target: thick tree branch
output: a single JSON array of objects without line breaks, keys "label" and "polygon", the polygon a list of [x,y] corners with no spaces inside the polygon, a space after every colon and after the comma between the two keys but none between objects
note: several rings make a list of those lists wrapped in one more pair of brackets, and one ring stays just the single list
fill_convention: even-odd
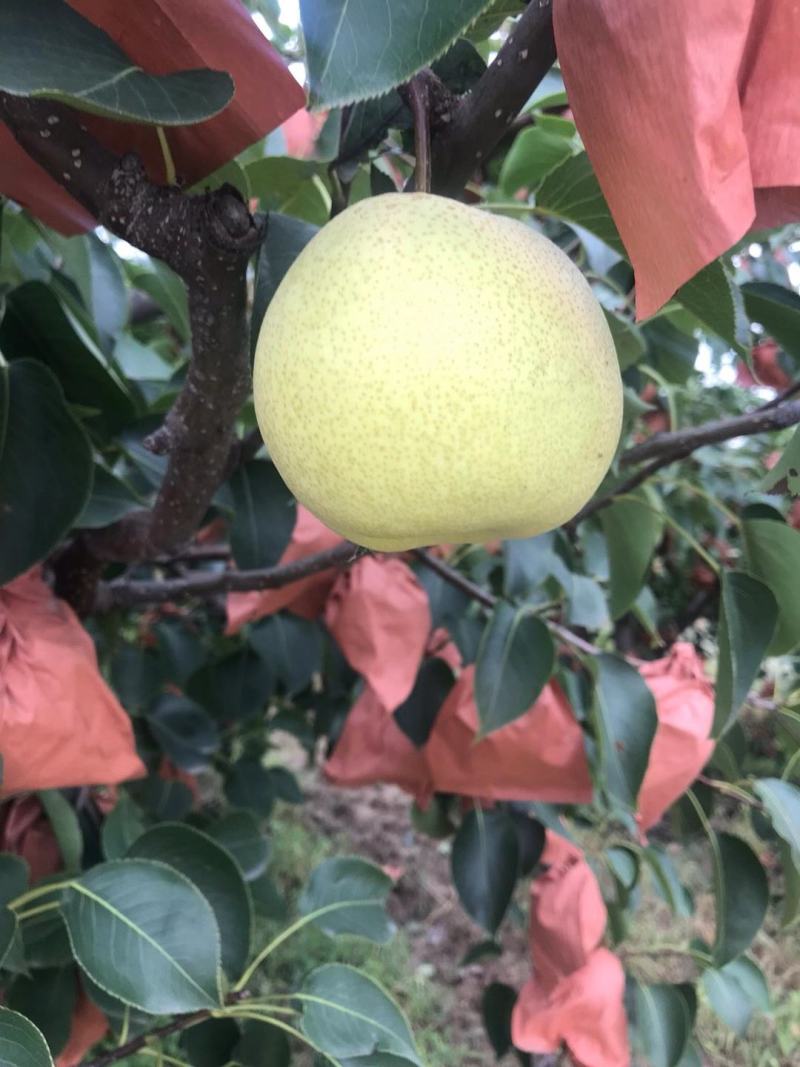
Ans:
[{"label": "thick tree branch", "polygon": [[234,420],[249,389],[245,275],[247,261],[263,237],[263,224],[252,217],[236,190],[228,186],[194,197],[174,188],[153,185],[136,156],[117,157],[87,133],[77,112],[49,101],[20,98],[0,92],[0,115],[23,148],[113,233],[169,265],[187,284],[193,353],[184,387],[160,430],[149,439],[152,450],[169,455],[167,471],[152,511],[127,517],[108,529],[84,535],[85,550],[101,559],[131,560],[152,556],[186,542],[195,531],[226,471],[234,436]]},{"label": "thick tree branch", "polygon": [[346,541],[334,547],[294,562],[260,570],[243,571],[231,570],[196,573],[175,579],[130,580],[123,578],[98,586],[94,610],[100,612],[118,608],[130,608],[147,604],[170,602],[187,597],[207,598],[222,593],[242,591],[254,591],[279,588],[301,579],[332,568],[345,568],[365,554],[366,550]]},{"label": "thick tree branch", "polygon": [[552,22],[552,0],[531,0],[496,57],[469,94],[461,98],[448,116],[440,116],[439,128],[432,146],[433,191],[442,195],[459,196],[476,167],[488,158],[534,90],[555,61],[556,53]]}]

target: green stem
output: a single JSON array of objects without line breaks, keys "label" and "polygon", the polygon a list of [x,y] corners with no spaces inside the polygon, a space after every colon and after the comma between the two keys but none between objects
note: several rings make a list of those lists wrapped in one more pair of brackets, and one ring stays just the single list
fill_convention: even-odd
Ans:
[{"label": "green stem", "polygon": [[695,551],[709,566],[719,578],[721,574],[721,568],[719,564],[682,525],[664,511],[649,504],[633,494],[620,494],[616,499],[621,500],[627,499],[632,501],[660,516],[663,520],[667,524],[688,542]]},{"label": "green stem", "polygon": [[51,884],[36,887],[27,891],[8,903],[8,907],[15,910],[32,901],[59,891],[73,887],[75,884],[75,879],[68,879],[62,881],[50,883]]},{"label": "green stem", "polygon": [[741,526],[741,521],[735,513],[710,493],[697,486],[692,485],[688,480],[680,478],[654,477],[651,482],[667,486],[671,484],[680,487],[688,492],[704,499],[713,507],[726,517],[732,525]]},{"label": "green stem", "polygon": [[57,909],[61,906],[59,901],[53,901],[16,914],[17,921],[23,921],[51,910]]}]

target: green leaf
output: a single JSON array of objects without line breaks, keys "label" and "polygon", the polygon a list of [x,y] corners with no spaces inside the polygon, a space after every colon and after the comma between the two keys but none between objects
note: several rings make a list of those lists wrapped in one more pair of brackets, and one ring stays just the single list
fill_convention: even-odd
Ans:
[{"label": "green leaf", "polygon": [[257,820],[247,811],[229,813],[209,828],[209,834],[229,851],[242,871],[246,881],[252,881],[262,875],[266,869],[270,858],[270,841],[261,831]]},{"label": "green leaf", "polygon": [[104,527],[143,507],[143,502],[126,483],[109,472],[102,464],[96,463],[94,467],[93,481],[90,495],[82,511],[75,521],[76,527],[92,529]]},{"label": "green leaf", "polygon": [[130,847],[145,831],[145,825],[142,813],[126,790],[120,790],[115,808],[106,816],[101,829],[101,839],[104,857],[108,860],[122,859]]},{"label": "green leaf", "polygon": [[485,736],[520,717],[532,706],[552,673],[555,655],[554,645],[546,624],[527,608],[516,608],[502,601],[494,610],[479,647],[475,675],[475,695],[478,711],[480,736]]},{"label": "green leaf", "polygon": [[76,1001],[76,977],[74,968],[36,970],[31,976],[21,976],[16,978],[7,993],[6,1002],[8,1007],[29,1019],[42,1033],[52,1054],[56,1056],[62,1051],[70,1035],[72,1016]]},{"label": "green leaf", "polygon": [[165,665],[167,676],[182,686],[187,680],[205,661],[207,653],[199,637],[193,630],[191,621],[176,619],[162,619],[155,627],[161,657]]},{"label": "green leaf", "polygon": [[775,339],[784,350],[796,359],[800,359],[800,295],[787,287],[768,282],[748,282],[741,287],[747,314],[750,319],[761,324],[769,335]]},{"label": "green leaf", "polygon": [[338,964],[328,964],[314,970],[306,980],[301,994],[304,1010],[302,1028],[312,1044],[326,1054],[338,1058],[370,1057],[363,1065],[368,1067],[371,1062],[380,1063],[380,1054],[397,1058],[397,1067],[406,1062],[422,1067],[406,1017],[379,984],[354,968]]},{"label": "green leaf", "polygon": [[241,975],[249,957],[253,928],[253,905],[240,868],[229,851],[209,836],[190,826],[178,823],[165,823],[154,827],[137,839],[129,851],[129,857],[157,861],[175,869],[199,889],[213,910],[222,939],[222,965],[228,977],[233,981]]},{"label": "green leaf", "polygon": [[128,297],[118,259],[109,246],[95,234],[66,238],[61,237],[50,232],[48,236],[50,243],[54,245],[62,261],[62,270],[77,287],[84,306],[90,317],[91,325],[104,340],[117,334],[126,324],[128,317]]},{"label": "green leaf", "polygon": [[366,154],[367,149],[377,146],[385,137],[390,127],[410,128],[412,122],[410,113],[397,90],[391,91],[374,99],[358,102],[346,112],[338,157],[339,164],[355,160]]},{"label": "green leaf", "polygon": [[599,761],[601,772],[601,783],[608,795],[627,809],[634,809],[639,791],[647,768],[651,748],[657,725],[657,719],[653,695],[638,671],[624,660],[614,655],[603,654],[592,660],[596,676],[595,704],[594,711],[600,748]]},{"label": "green leaf", "polygon": [[434,6],[424,0],[407,0],[401,5],[378,5],[369,0],[300,0],[300,11],[306,46],[306,56],[309,74],[311,106],[315,109],[338,106],[377,96],[402,83],[445,51],[489,4],[490,0],[438,0]]},{"label": "green leaf", "polygon": [[82,983],[89,999],[100,1008],[106,1016],[115,1035],[120,1036],[124,1034],[128,1038],[136,1037],[153,1028],[154,1024],[154,1019],[152,1015],[138,1010],[112,996],[91,980],[87,975],[82,974]]},{"label": "green leaf", "polygon": [[72,874],[80,871],[83,851],[83,836],[75,809],[69,803],[63,794],[57,790],[43,790],[37,794],[47,816],[59,847],[66,872]]},{"label": "green leaf", "polygon": [[755,1012],[769,1012],[771,1006],[768,988],[763,973],[756,963],[746,956],[730,962],[718,970],[708,969],[702,974],[702,982],[711,1007],[721,1020],[740,1037],[744,1037]]},{"label": "green leaf", "polygon": [[648,489],[640,489],[602,509],[600,516],[608,546],[610,569],[610,610],[613,618],[617,619],[632,607],[647,575],[652,556],[663,534],[664,524],[659,497]]},{"label": "green leaf", "polygon": [[763,778],[756,781],[753,786],[754,790],[763,802],[775,831],[791,847],[794,865],[800,868],[800,788],[787,781],[775,778]]},{"label": "green leaf", "polygon": [[452,877],[464,908],[475,921],[492,935],[496,932],[510,903],[517,877],[519,845],[513,822],[503,810],[495,809],[486,811],[475,809],[466,815],[453,842],[451,858]]},{"label": "green leaf", "polygon": [[582,152],[570,157],[550,171],[541,184],[536,195],[537,212],[558,218],[565,222],[578,224],[602,240],[621,255],[627,255],[605,199],[586,153]]},{"label": "green leaf", "polygon": [[[323,911],[313,922],[329,936],[349,934],[363,937],[380,944],[386,944],[395,934],[395,927],[386,914],[386,900],[392,888],[392,880],[378,867],[357,857],[337,857],[323,861],[313,870],[299,902],[299,912],[306,917],[318,911]],[[338,907],[348,901],[352,901],[352,907]],[[335,910],[324,911],[332,906],[336,905]]]},{"label": "green leaf", "polygon": [[767,585],[777,601],[779,612],[777,629],[768,649],[768,654],[777,655],[791,652],[800,642],[800,532],[781,522],[765,519],[750,519],[741,523],[745,548],[744,569]]},{"label": "green leaf", "polygon": [[278,889],[274,881],[267,874],[263,874],[248,884],[252,897],[256,914],[265,919],[278,922],[285,922],[288,912],[287,902]]},{"label": "green leaf", "polygon": [[500,172],[498,183],[501,192],[507,196],[513,195],[516,191],[523,188],[534,192],[550,172],[572,154],[573,148],[571,140],[533,125],[519,132],[504,159]]},{"label": "green leaf", "polygon": [[45,1039],[33,1023],[19,1014],[0,1005],[0,1067],[53,1067],[53,1061]]},{"label": "green leaf", "polygon": [[148,294],[161,308],[182,342],[188,341],[191,333],[188,305],[188,300],[184,283],[170,268],[156,260],[151,260],[146,268],[139,268],[132,272],[132,281],[135,287]]},{"label": "green leaf", "polygon": [[153,124],[182,126],[205,120],[223,109],[233,97],[234,84],[228,73],[201,69],[154,76],[133,65],[128,57],[104,31],[83,17],[63,0],[38,0],[34,7],[22,0],[5,0],[0,9],[0,38],[3,42],[3,63],[0,69],[0,88],[14,95],[52,98],[80,109],[112,118]]},{"label": "green leaf", "polygon": [[233,1019],[207,1019],[187,1030],[181,1035],[179,1044],[192,1067],[222,1067],[226,1064],[233,1062],[241,1064],[241,1060],[235,1059],[233,1052],[240,1040],[240,1029]]},{"label": "green leaf", "polygon": [[669,854],[664,850],[653,845],[642,850],[641,855],[652,871],[655,887],[658,893],[678,918],[690,918],[694,911],[690,894],[680,880],[675,864]]},{"label": "green leaf", "polygon": [[270,213],[275,212],[301,219],[315,227],[320,227],[328,221],[330,210],[330,195],[323,179],[326,172],[324,165],[318,162],[290,157],[269,156],[250,163],[246,168],[246,175],[251,187],[253,195],[259,198],[262,209]]},{"label": "green leaf", "polygon": [[175,1014],[219,1007],[220,933],[210,904],[187,878],[168,867],[147,860],[112,861],[92,868],[64,892],[62,908],[74,954],[82,968],[102,988],[124,1002],[154,1014]]},{"label": "green leaf", "polygon": [[685,308],[694,314],[701,324],[728,344],[741,356],[749,350],[750,331],[741,291],[735,283],[729,270],[722,260],[718,259],[707,265],[679,289],[675,297]]},{"label": "green leaf", "polygon": [[22,894],[27,889],[29,878],[29,870],[26,861],[14,854],[2,852],[0,856],[0,905],[4,905]]},{"label": "green leaf", "polygon": [[784,929],[792,925],[800,915],[800,868],[794,862],[791,848],[782,840],[779,844],[779,851],[784,877],[784,885],[783,906],[781,920],[781,924]]},{"label": "green leaf", "polygon": [[267,665],[271,675],[289,697],[306,688],[310,683],[315,672],[321,670],[323,650],[323,634],[317,622],[285,613],[279,613],[262,620],[249,630],[248,641]]},{"label": "green leaf", "polygon": [[287,1033],[261,1020],[248,1020],[243,1025],[240,1040],[233,1053],[233,1061],[243,1067],[289,1067],[291,1056]]},{"label": "green leaf", "polygon": [[481,1005],[481,1011],[485,1029],[497,1059],[501,1059],[512,1048],[511,1025],[511,1017],[518,993],[510,986],[499,982],[493,982],[484,989]]},{"label": "green leaf", "polygon": [[469,27],[468,35],[471,40],[482,41],[499,29],[505,20],[520,14],[524,7],[527,0],[492,0],[485,12]]},{"label": "green leaf", "polygon": [[244,648],[233,652],[215,662],[206,665],[190,677],[187,687],[188,694],[207,709],[214,717],[223,722],[246,719],[261,714],[271,694],[271,679],[269,670],[263,659],[250,648]]},{"label": "green leaf", "polygon": [[0,908],[0,971],[2,970],[5,962],[9,957],[13,958],[15,949],[21,947],[21,943],[17,940],[19,936],[19,929],[15,913],[3,904]]},{"label": "green leaf", "polygon": [[438,714],[455,681],[452,669],[437,655],[424,661],[420,667],[411,693],[393,714],[397,724],[406,736],[418,747],[422,747],[428,740]]},{"label": "green leaf", "polygon": [[[32,968],[65,966],[72,961],[72,953],[65,924],[59,911],[53,910],[33,916],[20,925],[25,961],[28,967]],[[58,901],[60,897],[60,890],[55,890],[52,895],[48,894],[37,900],[37,906]]]},{"label": "green leaf", "polygon": [[265,460],[254,460],[238,468],[230,483],[234,504],[230,533],[231,547],[237,566],[241,569],[255,569],[272,566],[277,563],[290,540],[296,519],[296,507],[293,496],[284,483],[273,463]]},{"label": "green leaf", "polygon": [[156,650],[128,643],[119,645],[111,661],[111,679],[112,685],[121,703],[134,716],[145,711],[160,692],[164,681],[163,668]]},{"label": "green leaf", "polygon": [[639,1047],[652,1067],[677,1067],[686,1049],[693,1027],[696,1005],[693,988],[686,985],[655,984],[646,985],[636,982],[634,988],[635,1031]]},{"label": "green leaf", "polygon": [[173,377],[176,367],[163,357],[155,348],[142,344],[129,334],[123,334],[116,339],[113,352],[114,361],[126,378],[136,381],[167,382]]},{"label": "green leaf", "polygon": [[765,491],[772,490],[781,480],[786,479],[789,493],[794,496],[800,496],[800,426],[795,431],[790,441],[777,464],[765,475],[760,484],[760,488]]},{"label": "green leaf", "polygon": [[66,533],[84,508],[90,492],[92,475],[92,452],[85,433],[66,405],[60,386],[48,369],[32,360],[22,360],[9,365],[0,363],[0,499],[3,503],[3,520],[0,526],[0,585],[5,584],[48,555]]},{"label": "green leaf", "polygon": [[567,600],[567,621],[569,625],[583,627],[595,632],[610,627],[611,623],[607,601],[602,589],[596,581],[583,575],[572,574],[569,584],[565,589]]},{"label": "green leaf", "polygon": [[260,246],[257,258],[250,334],[251,342],[251,356],[254,355],[259,333],[266,311],[283,279],[294,261],[303,249],[318,232],[318,227],[291,216],[272,211],[269,215],[266,238]]},{"label": "green leaf", "polygon": [[135,417],[134,404],[124,383],[109,365],[105,355],[53,288],[40,281],[28,281],[9,294],[6,313],[0,325],[0,348],[9,361],[34,359],[48,367],[57,377],[68,403],[90,412],[85,418],[87,426],[105,436],[113,434]]},{"label": "green leaf", "polygon": [[266,818],[270,815],[274,804],[274,788],[270,773],[256,757],[243,757],[234,763],[225,785],[225,793],[231,805],[249,811]]},{"label": "green leaf", "polygon": [[180,768],[193,774],[209,766],[212,757],[219,747],[220,741],[216,725],[203,708],[185,696],[169,693],[165,693],[158,699],[147,717],[148,726],[164,753]]},{"label": "green leaf", "polygon": [[621,371],[624,371],[639,362],[645,355],[647,351],[647,342],[640,328],[630,321],[604,308],[603,310],[613,338]]},{"label": "green leaf", "polygon": [[719,633],[719,652],[713,734],[717,738],[733,724],[748,694],[774,633],[778,616],[778,607],[774,596],[766,585],[747,574],[735,571],[723,571],[721,583]]},{"label": "green leaf", "polygon": [[717,834],[712,838],[717,927],[713,955],[718,966],[722,966],[745,951],[762,925],[769,899],[768,885],[764,869],[752,849],[741,839],[728,834]]}]

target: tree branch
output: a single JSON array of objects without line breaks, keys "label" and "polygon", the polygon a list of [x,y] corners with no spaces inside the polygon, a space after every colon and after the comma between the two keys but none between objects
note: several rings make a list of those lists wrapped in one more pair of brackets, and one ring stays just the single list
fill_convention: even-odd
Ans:
[{"label": "tree branch", "polygon": [[332,548],[291,563],[258,570],[203,572],[172,579],[132,580],[122,578],[98,586],[94,611],[102,612],[117,608],[129,608],[145,604],[164,603],[188,597],[210,597],[220,593],[261,590],[279,588],[299,580],[332,568],[346,568],[368,551],[347,541]]},{"label": "tree branch", "polygon": [[234,420],[249,390],[245,273],[248,259],[263,239],[264,224],[252,217],[237,191],[230,185],[193,197],[175,188],[152,184],[136,156],[117,157],[89,134],[76,111],[51,101],[16,97],[0,92],[0,114],[21,146],[113,233],[169,265],[187,284],[193,353],[184,386],[162,427],[148,440],[152,450],[169,455],[166,473],[152,511],[129,516],[113,526],[83,536],[85,550],[99,559],[132,560],[153,556],[187,542],[194,532],[225,473],[234,439]]},{"label": "tree branch", "polygon": [[[748,414],[709,422],[679,431],[660,433],[624,452],[619,463],[625,467],[651,459],[649,463],[618,484],[606,494],[591,500],[566,525],[571,528],[609,504],[616,498],[637,488],[660,469],[688,456],[694,451],[709,444],[713,444],[736,438],[789,427],[800,422],[800,400],[786,400],[776,404],[773,400]],[[793,386],[786,392],[787,398],[798,390]]]},{"label": "tree branch", "polygon": [[442,195],[459,196],[477,165],[488,158],[534,90],[554,63],[556,52],[552,21],[552,0],[531,0],[496,57],[469,94],[460,99],[448,117],[440,116],[440,125],[432,147],[433,191]]}]

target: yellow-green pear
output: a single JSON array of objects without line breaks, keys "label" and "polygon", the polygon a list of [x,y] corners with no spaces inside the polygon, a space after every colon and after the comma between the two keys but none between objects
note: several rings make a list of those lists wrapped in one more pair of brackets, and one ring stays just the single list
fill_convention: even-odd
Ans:
[{"label": "yellow-green pear", "polygon": [[526,537],[554,528],[571,518],[596,490],[614,455],[621,428],[622,390],[615,348],[603,313],[582,273],[557,246],[523,223],[429,194],[388,194],[361,201],[335,218],[306,246],[287,273],[266,312],[258,340],[254,368],[255,410],[268,450],[290,490],[326,525],[350,540],[373,549],[392,551],[439,543]]}]

